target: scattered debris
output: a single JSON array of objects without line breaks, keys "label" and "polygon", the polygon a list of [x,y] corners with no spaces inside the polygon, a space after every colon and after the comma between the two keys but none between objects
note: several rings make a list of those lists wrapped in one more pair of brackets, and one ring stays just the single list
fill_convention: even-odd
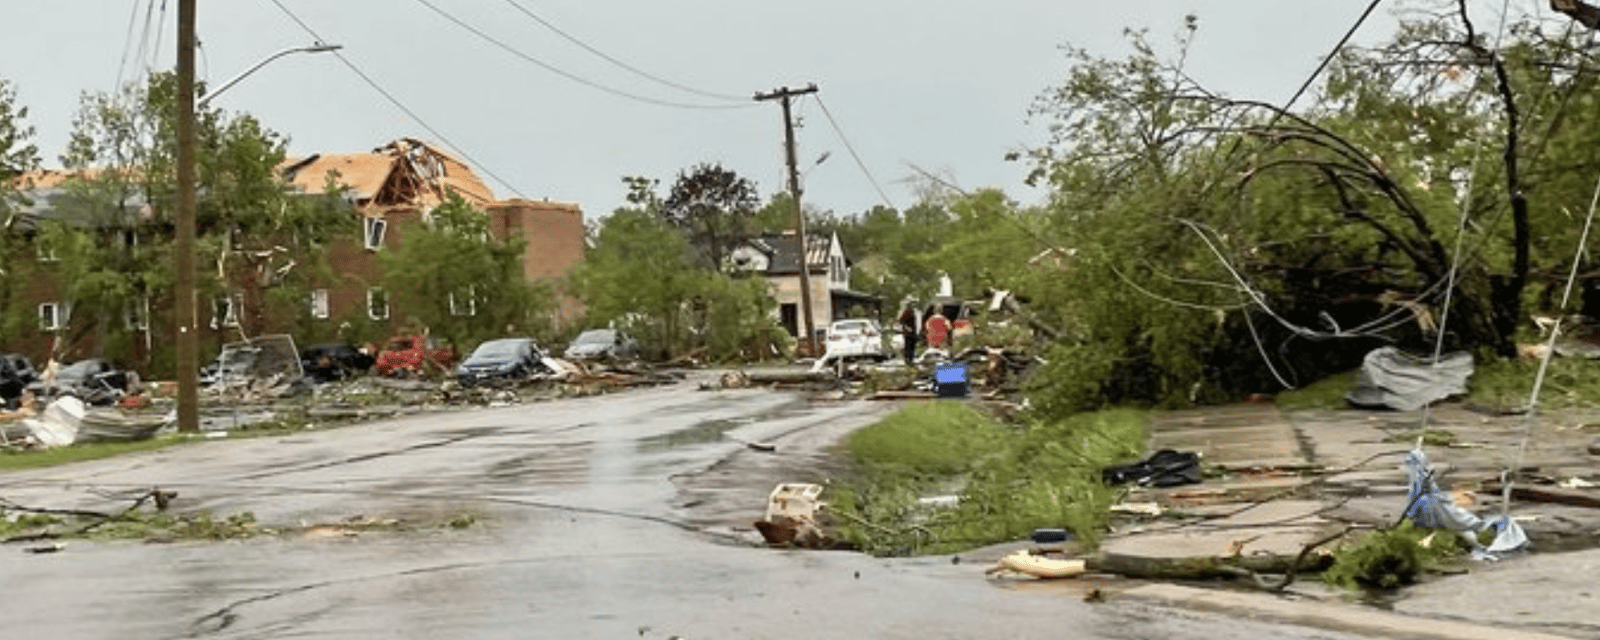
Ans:
[{"label": "scattered debris", "polygon": [[[1439,489],[1434,479],[1434,471],[1419,443],[1407,456],[1403,466],[1409,477],[1408,505],[1403,515],[1420,526],[1429,528],[1442,527],[1455,532],[1470,546],[1474,559],[1495,559],[1495,554],[1519,550],[1527,544],[1526,534],[1518,524],[1505,515],[1483,520],[1452,501],[1450,496]],[[1476,537],[1483,531],[1493,531],[1496,537],[1486,549]]]},{"label": "scattered debris", "polygon": [[1386,346],[1373,350],[1366,355],[1358,372],[1355,385],[1346,396],[1347,401],[1356,406],[1387,408],[1403,411],[1412,411],[1445,399],[1466,394],[1466,380],[1473,373],[1473,356],[1465,351],[1442,355],[1436,363],[1431,357],[1420,357]]},{"label": "scattered debris", "polygon": [[1117,513],[1121,513],[1151,516],[1160,516],[1164,511],[1160,505],[1154,502],[1125,502],[1110,506],[1110,511]]},{"label": "scattered debris", "polygon": [[1132,483],[1139,486],[1160,487],[1168,487],[1201,483],[1203,479],[1200,467],[1200,456],[1194,452],[1182,452],[1170,449],[1163,449],[1154,453],[1146,460],[1128,465],[1109,467],[1102,471],[1102,481],[1108,485],[1118,485]]},{"label": "scattered debris", "polygon": [[820,548],[830,545],[830,540],[823,532],[815,517],[823,505],[818,499],[823,490],[823,486],[807,483],[784,483],[776,486],[770,494],[764,517],[753,525],[768,544]]},{"label": "scattered debris", "polygon": [[[1600,493],[1574,488],[1559,488],[1514,484],[1511,488],[1510,497],[1531,502],[1550,503],[1590,508],[1600,508]],[[1497,482],[1485,483],[1480,492],[1491,494],[1499,494],[1504,490],[1504,486]]]},{"label": "scattered debris", "polygon": [[1023,574],[1045,579],[1077,578],[1088,572],[1086,561],[1081,559],[1056,559],[1034,554],[1025,550],[1002,557],[997,563],[986,570],[986,574],[994,574],[1006,572]]}]

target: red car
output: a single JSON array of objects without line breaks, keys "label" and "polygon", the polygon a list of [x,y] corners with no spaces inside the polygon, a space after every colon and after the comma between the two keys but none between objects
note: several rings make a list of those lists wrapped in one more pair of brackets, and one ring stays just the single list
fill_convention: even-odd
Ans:
[{"label": "red car", "polygon": [[375,366],[376,374],[384,376],[420,376],[435,373],[448,373],[454,368],[457,358],[454,349],[430,337],[419,335],[415,336],[398,336],[391,338],[376,358]]}]

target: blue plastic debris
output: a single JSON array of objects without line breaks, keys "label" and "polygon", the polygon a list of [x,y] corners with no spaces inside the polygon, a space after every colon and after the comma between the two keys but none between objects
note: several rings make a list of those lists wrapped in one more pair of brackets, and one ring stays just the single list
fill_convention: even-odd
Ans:
[{"label": "blue plastic debris", "polygon": [[952,398],[957,397],[967,397],[969,390],[968,372],[965,365],[958,363],[940,363],[935,366],[934,371],[933,390],[938,397]]}]

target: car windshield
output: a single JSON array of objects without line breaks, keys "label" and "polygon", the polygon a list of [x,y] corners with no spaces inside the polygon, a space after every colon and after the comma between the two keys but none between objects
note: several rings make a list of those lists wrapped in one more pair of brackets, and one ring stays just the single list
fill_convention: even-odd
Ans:
[{"label": "car windshield", "polygon": [[581,334],[574,342],[574,344],[590,344],[607,345],[612,344],[615,340],[615,332],[612,330],[590,330]]},{"label": "car windshield", "polygon": [[862,321],[850,321],[846,322],[838,322],[833,325],[831,331],[838,334],[851,333],[862,333],[871,328],[870,322]]},{"label": "car windshield", "polygon": [[477,347],[473,354],[472,359],[481,359],[515,357],[527,353],[529,342],[525,339],[500,339],[486,342]]}]

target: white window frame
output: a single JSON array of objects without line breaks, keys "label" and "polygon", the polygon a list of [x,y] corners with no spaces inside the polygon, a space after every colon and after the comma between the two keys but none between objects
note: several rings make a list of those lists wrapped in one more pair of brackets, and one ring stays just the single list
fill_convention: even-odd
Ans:
[{"label": "white window frame", "polygon": [[39,330],[52,332],[61,330],[68,320],[64,305],[53,301],[38,304],[38,311]]},{"label": "white window frame", "polygon": [[125,312],[125,324],[128,329],[136,331],[149,331],[149,298],[144,295],[129,303]]},{"label": "white window frame", "polygon": [[458,298],[453,291],[448,294],[448,302],[451,315],[456,316],[476,316],[476,289],[475,285],[469,285],[464,293],[466,300],[463,310],[462,305],[458,304]]},{"label": "white window frame", "polygon": [[367,290],[367,308],[369,318],[373,320],[385,320],[389,318],[389,307],[386,293],[382,287],[369,287]]},{"label": "white window frame", "polygon": [[211,328],[215,329],[226,328],[235,328],[239,326],[239,310],[242,305],[241,295],[236,294],[217,296],[213,301]]},{"label": "white window frame", "polygon": [[309,310],[312,318],[321,319],[327,319],[330,315],[329,291],[326,289],[314,289],[309,292]]},{"label": "white window frame", "polygon": [[364,247],[369,251],[377,251],[383,247],[386,234],[387,222],[384,218],[369,216],[364,218]]},{"label": "white window frame", "polygon": [[35,241],[35,245],[38,261],[43,262],[59,262],[60,259],[54,246],[48,246],[47,243]]}]

